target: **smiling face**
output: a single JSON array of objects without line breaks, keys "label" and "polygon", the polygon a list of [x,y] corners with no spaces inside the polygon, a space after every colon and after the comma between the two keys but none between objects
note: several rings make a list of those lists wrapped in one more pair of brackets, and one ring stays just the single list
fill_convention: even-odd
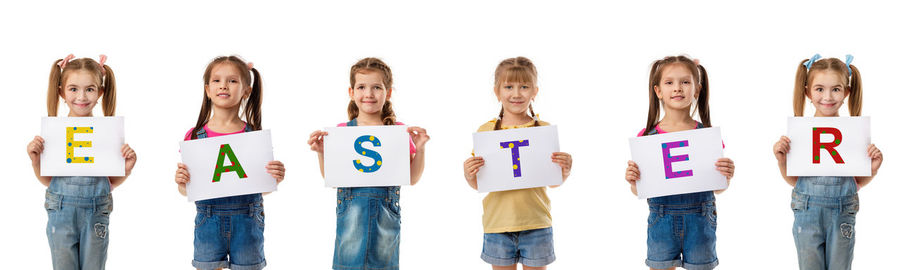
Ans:
[{"label": "smiling face", "polygon": [[497,90],[495,88],[495,94],[502,105],[505,114],[526,115],[529,109],[530,104],[536,96],[538,91],[538,87],[534,87],[533,83],[527,82],[501,82]]},{"label": "smiling face", "polygon": [[84,69],[80,69],[66,73],[60,90],[60,94],[69,108],[69,117],[88,117],[92,116],[92,111],[97,102],[102,94],[100,88],[100,84],[96,75]]},{"label": "smiling face", "polygon": [[833,70],[828,69],[814,71],[809,74],[810,79],[806,91],[806,95],[811,101],[816,110],[815,116],[825,116],[830,117],[839,115],[839,110],[845,99],[850,93],[847,88],[843,74]]},{"label": "smiling face", "polygon": [[234,64],[226,62],[215,65],[211,70],[209,79],[205,87],[206,95],[211,99],[214,106],[221,108],[233,108],[236,106],[240,106],[243,99],[248,97],[252,89],[250,87],[248,82],[243,81],[240,71]]},{"label": "smiling face", "polygon": [[382,72],[371,70],[361,70],[355,74],[355,84],[349,90],[349,96],[355,103],[359,109],[359,112],[372,115],[381,114],[386,101],[390,98],[392,89],[386,88]]},{"label": "smiling face", "polygon": [[665,109],[684,110],[689,110],[695,99],[699,98],[699,93],[697,83],[694,78],[693,74],[686,65],[679,63],[675,63],[664,66],[662,70],[659,83],[653,87],[657,97],[662,101]]}]

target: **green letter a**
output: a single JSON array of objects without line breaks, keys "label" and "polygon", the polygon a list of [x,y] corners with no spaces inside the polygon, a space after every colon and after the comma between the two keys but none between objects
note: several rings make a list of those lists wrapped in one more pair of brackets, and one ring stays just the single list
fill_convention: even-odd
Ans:
[{"label": "green letter a", "polygon": [[[238,177],[242,179],[247,177],[247,176],[240,164],[229,144],[221,144],[213,179],[212,182],[219,182],[221,177],[222,172],[233,172],[237,173]],[[226,155],[232,163],[230,166],[223,166],[224,160]]]}]

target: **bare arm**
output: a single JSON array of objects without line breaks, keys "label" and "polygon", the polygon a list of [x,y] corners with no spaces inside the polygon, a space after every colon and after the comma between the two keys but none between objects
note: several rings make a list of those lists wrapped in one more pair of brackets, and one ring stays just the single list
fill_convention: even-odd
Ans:
[{"label": "bare arm", "polygon": [[407,130],[416,148],[416,153],[410,155],[411,162],[410,167],[410,184],[415,185],[420,179],[424,171],[425,163],[425,145],[430,138],[425,129],[417,126],[408,127]]},{"label": "bare arm", "polygon": [[120,185],[130,176],[131,172],[134,167],[136,163],[136,154],[134,150],[127,144],[123,145],[121,150],[122,154],[125,159],[125,176],[117,177],[108,177],[111,185],[111,189],[114,189]]},{"label": "bare arm", "polygon": [[308,142],[311,150],[317,152],[318,158],[318,162],[321,176],[324,178],[324,136],[329,135],[325,131],[317,130],[310,134]]},{"label": "bare arm", "polygon": [[35,176],[40,183],[45,186],[49,186],[49,185],[53,177],[47,176],[40,176],[40,157],[44,147],[43,148],[44,140],[39,136],[35,136],[33,140],[27,145],[27,152],[32,162],[33,171]]},{"label": "bare arm", "polygon": [[774,144],[773,151],[778,163],[779,168],[781,175],[786,182],[791,186],[795,186],[797,181],[798,177],[794,176],[787,176],[786,169],[786,155],[790,150],[790,140],[787,136],[783,136]]},{"label": "bare arm", "polygon": [[854,177],[857,183],[858,189],[863,187],[869,184],[873,179],[879,170],[883,160],[883,155],[879,149],[873,144],[871,143],[867,149],[867,154],[872,160],[872,167],[871,176],[867,177]]}]

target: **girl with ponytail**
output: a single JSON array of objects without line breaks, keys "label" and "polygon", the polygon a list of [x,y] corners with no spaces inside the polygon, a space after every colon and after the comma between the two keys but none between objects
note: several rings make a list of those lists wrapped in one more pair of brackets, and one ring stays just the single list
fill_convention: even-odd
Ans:
[{"label": "girl with ponytail", "polygon": [[[855,217],[859,207],[857,190],[870,183],[879,170],[883,160],[882,152],[872,143],[867,147],[867,155],[872,159],[871,168],[871,176],[862,177],[838,176],[786,176],[786,156],[790,149],[791,139],[783,135],[775,144],[773,149],[782,177],[789,185],[793,186],[792,203],[795,219],[792,230],[797,251],[800,269],[851,269],[855,239]],[[817,54],[812,57],[801,61],[797,67],[793,97],[793,106],[794,116],[803,116],[807,98],[815,109],[814,117],[837,117],[844,102],[849,99],[849,113],[852,117],[861,115],[862,95],[862,86],[860,73],[856,66],[851,64],[853,56],[847,54],[845,62],[835,58],[821,59],[821,55]]]},{"label": "girl with ponytail", "polygon": [[[36,136],[26,147],[36,178],[47,187],[45,206],[48,212],[47,236],[50,244],[54,269],[104,269],[107,256],[109,216],[113,207],[111,190],[123,183],[131,173],[136,161],[136,154],[127,143],[121,147],[122,155],[125,159],[125,176],[116,177],[76,176],[41,176],[40,171],[41,154],[44,148],[44,141],[42,137]],[[56,60],[51,66],[47,96],[48,116],[56,117],[61,98],[69,109],[67,117],[93,117],[93,109],[100,101],[104,116],[114,116],[116,103],[116,82],[112,69],[105,64],[107,57],[101,54],[98,61],[88,58],[75,59],[71,54],[64,58]]]},{"label": "girl with ponytail", "polygon": [[[194,230],[194,258],[191,264],[198,269],[263,269],[266,265],[263,246],[264,213],[262,194],[250,194],[196,201],[198,222]],[[258,70],[237,56],[220,56],[209,63],[203,75],[204,91],[199,117],[195,125],[184,136],[184,141],[261,130],[262,79]],[[181,194],[186,195],[185,184],[191,180],[186,164],[178,163],[175,176],[175,181]],[[266,167],[268,173],[279,183],[284,179],[285,167],[281,161],[270,161]],[[230,231],[230,237],[223,236],[220,231]],[[246,214],[240,215],[233,215],[238,212]]]},{"label": "girl with ponytail", "polygon": [[[721,193],[725,189],[721,190],[648,198],[650,214],[647,238],[647,258],[645,262],[651,269],[673,269],[679,266],[689,269],[714,269],[718,264],[716,253],[716,218],[715,193]],[[711,126],[709,110],[709,84],[706,68],[697,61],[684,56],[670,56],[656,61],[652,65],[649,78],[649,112],[645,127],[637,135],[644,136],[702,128]],[[635,162],[629,160],[625,177],[633,194],[637,195],[636,182],[640,180],[640,170]],[[718,171],[725,176],[729,184],[734,172],[734,162],[728,158],[720,158],[715,165]],[[660,107],[665,114],[660,120]],[[700,121],[693,119],[698,112]],[[684,232],[676,235],[672,230]]]},{"label": "girl with ponytail", "polygon": [[[493,269],[516,269],[518,263],[522,264],[524,269],[544,269],[556,259],[553,244],[553,231],[550,212],[550,200],[544,187],[492,192],[483,199],[483,245],[482,260],[492,265]],[[517,57],[503,60],[495,70],[494,92],[501,105],[499,117],[485,123],[478,128],[478,132],[507,129],[524,128],[550,125],[540,120],[534,112],[532,104],[538,92],[536,66],[526,57]],[[477,173],[485,162],[483,158],[474,154],[464,162],[464,177],[471,188],[478,190]],[[564,152],[554,152],[550,159],[561,167],[563,182],[569,176],[572,164],[572,156]]]},{"label": "girl with ponytail", "polygon": [[[336,223],[336,239],[334,248],[333,269],[399,269],[400,219],[400,186],[364,187],[337,188],[337,206],[339,214]],[[404,125],[397,121],[390,100],[393,90],[393,79],[390,67],[378,58],[364,58],[353,65],[350,70],[349,104],[347,109],[349,121],[338,126],[363,126]],[[424,128],[414,126],[406,128],[410,138],[410,185],[415,185],[420,179],[424,170],[425,152],[425,144],[430,138]],[[324,178],[324,139],[326,132],[317,129],[310,136],[308,142],[312,150],[318,154],[320,172]],[[369,206],[378,205],[377,209]]]}]

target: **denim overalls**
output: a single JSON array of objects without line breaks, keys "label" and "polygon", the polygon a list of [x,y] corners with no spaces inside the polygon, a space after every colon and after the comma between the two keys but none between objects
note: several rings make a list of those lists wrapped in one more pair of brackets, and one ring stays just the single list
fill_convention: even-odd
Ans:
[{"label": "denim overalls", "polygon": [[850,269],[853,256],[855,225],[856,214],[859,208],[856,182],[854,177],[815,176],[817,177],[799,177],[793,191],[791,205],[795,218],[792,230],[797,250],[800,269]]},{"label": "denim overalls", "polygon": [[[343,270],[348,269],[399,269],[400,217],[400,208],[399,204],[400,186],[389,187],[368,187],[338,188],[336,213],[337,217],[333,264],[333,269]],[[358,126],[355,119],[348,122],[346,126]]]},{"label": "denim overalls", "polygon": [[[195,220],[194,241],[194,257],[192,264],[196,269],[206,269],[229,268],[233,270],[253,270],[265,268],[266,264],[263,247],[264,239],[264,212],[262,194],[250,194],[196,201],[197,213]],[[208,138],[205,129],[200,129],[197,133],[197,139]],[[245,127],[244,132],[251,132],[249,125]]]},{"label": "denim overalls", "polygon": [[110,183],[108,177],[72,176],[53,176],[46,193],[45,207],[48,213],[48,220],[46,232],[51,250],[51,255],[54,269],[58,270],[81,269],[105,269],[105,262],[107,257],[109,216],[113,207],[112,197],[110,193]]},{"label": "denim overalls", "polygon": [[[682,267],[689,270],[700,269],[713,269],[719,264],[716,253],[716,238],[717,216],[714,192],[710,191],[648,198],[649,211],[647,237],[647,258],[646,263],[649,267],[657,269],[667,269],[673,267]],[[658,133],[655,127],[647,135],[653,135]],[[703,128],[702,124],[698,122],[696,129]]]}]

